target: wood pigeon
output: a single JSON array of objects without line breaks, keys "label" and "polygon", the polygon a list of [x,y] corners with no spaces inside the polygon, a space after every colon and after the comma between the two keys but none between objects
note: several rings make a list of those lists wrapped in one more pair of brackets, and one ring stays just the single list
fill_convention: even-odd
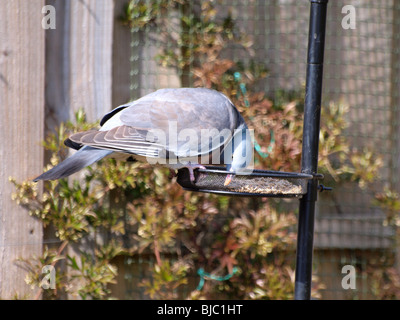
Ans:
[{"label": "wood pigeon", "polygon": [[175,89],[161,89],[132,102],[118,107],[106,114],[100,122],[101,128],[74,134],[64,141],[66,145],[79,151],[48,171],[37,177],[34,181],[45,180],[53,180],[66,177],[107,156],[115,157],[119,154],[156,165],[162,165],[174,170],[185,167],[189,169],[190,179],[194,181],[193,169],[202,168],[207,164],[225,164],[227,170],[232,173],[227,175],[225,185],[229,184],[233,175],[253,165],[253,137],[243,118],[230,100],[223,94],[214,90],[203,88],[179,88]]}]

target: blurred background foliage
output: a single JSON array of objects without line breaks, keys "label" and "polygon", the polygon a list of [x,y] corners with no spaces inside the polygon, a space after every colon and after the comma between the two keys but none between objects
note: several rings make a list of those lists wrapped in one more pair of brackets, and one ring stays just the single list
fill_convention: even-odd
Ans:
[{"label": "blurred background foliage", "polygon": [[[16,188],[14,199],[53,232],[60,244],[46,246],[42,256],[18,261],[27,271],[26,284],[39,287],[43,280],[42,267],[50,264],[57,268],[56,289],[40,291],[45,299],[58,299],[70,296],[85,299],[113,299],[112,285],[118,285],[116,261],[121,256],[151,255],[155,261],[139,284],[146,296],[153,299],[211,299],[215,298],[238,299],[293,299],[297,204],[286,200],[227,197],[183,191],[167,169],[136,162],[121,162],[114,159],[105,159],[72,178],[46,182],[43,187],[30,181],[21,182],[11,179]],[[156,24],[161,31],[167,19],[166,10],[176,10],[183,13],[180,17],[181,32],[171,34],[166,31],[159,35],[166,45],[156,57],[157,64],[178,69],[182,86],[194,85],[219,90],[230,98],[253,129],[258,146],[256,160],[256,168],[300,172],[302,139],[303,89],[296,92],[278,90],[272,99],[262,92],[252,90],[257,82],[268,75],[268,66],[251,60],[253,43],[237,26],[229,13],[219,13],[211,1],[202,1],[200,9],[189,13],[189,0],[151,1],[138,0],[127,3],[120,22],[131,28],[144,28]],[[347,129],[346,115],[349,107],[341,101],[330,101],[323,106],[320,139],[319,171],[325,175],[324,184],[336,188],[349,181],[355,181],[360,188],[370,188],[383,161],[371,148],[353,149],[343,132]],[[42,146],[51,153],[50,163],[45,169],[55,165],[69,154],[63,142],[71,133],[97,127],[98,123],[86,123],[84,111],[78,111],[73,121],[61,124],[55,133],[46,138]],[[373,276],[373,286],[377,298],[398,298],[400,282],[396,269],[379,267],[379,258],[374,269],[368,270]],[[388,224],[398,226],[399,195],[388,189],[381,193],[377,192],[375,202],[388,213]],[[201,288],[196,288],[199,268],[215,276],[233,275],[228,281],[207,280]],[[241,47],[251,63],[229,58],[230,46]],[[315,277],[312,296],[319,299],[324,283]]]}]

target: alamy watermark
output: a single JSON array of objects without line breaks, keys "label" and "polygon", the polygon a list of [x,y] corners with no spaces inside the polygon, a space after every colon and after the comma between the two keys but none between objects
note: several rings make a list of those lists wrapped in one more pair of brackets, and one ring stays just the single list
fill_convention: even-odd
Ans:
[{"label": "alamy watermark", "polygon": [[350,265],[344,265],[342,268],[341,273],[344,274],[345,274],[342,279],[341,284],[342,288],[345,290],[351,289],[355,290],[356,288],[356,270],[354,266]]},{"label": "alamy watermark", "polygon": [[44,276],[41,281],[40,283],[40,287],[43,289],[47,290],[48,289],[55,289],[56,287],[56,271],[54,266],[50,265],[45,265],[42,269],[42,274],[44,274]]},{"label": "alamy watermark", "polygon": [[[177,121],[168,121],[168,130],[156,129],[149,130],[142,147],[139,143],[134,148],[139,151],[142,150],[147,162],[154,165],[158,164],[171,166],[178,165],[186,165],[189,163],[200,163],[203,165],[211,164],[215,165],[222,164],[229,165],[234,168],[236,173],[243,174],[251,173],[254,166],[254,130],[246,128],[236,129],[233,132],[228,129],[219,130],[215,128],[186,128],[179,130]],[[168,146],[169,152],[165,152],[165,146]],[[147,147],[148,142],[153,143]]]},{"label": "alamy watermark", "polygon": [[42,28],[46,30],[51,29],[56,29],[56,10],[54,6],[50,5],[47,5],[42,8],[42,12],[45,16],[42,19]]},{"label": "alamy watermark", "polygon": [[352,5],[344,5],[341,10],[342,14],[346,14],[342,19],[341,25],[343,29],[347,30],[350,29],[356,29],[356,10],[354,6]]}]

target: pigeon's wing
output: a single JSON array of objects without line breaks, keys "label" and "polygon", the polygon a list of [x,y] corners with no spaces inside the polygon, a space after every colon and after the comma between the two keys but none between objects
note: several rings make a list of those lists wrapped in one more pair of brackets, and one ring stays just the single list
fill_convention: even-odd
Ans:
[{"label": "pigeon's wing", "polygon": [[100,126],[102,126],[110,119],[116,114],[129,106],[130,105],[123,105],[118,107],[117,107],[103,116],[102,120],[100,122]]},{"label": "pigeon's wing", "polygon": [[95,147],[95,148],[104,149],[120,152],[128,153],[146,157],[159,157],[164,150],[164,146],[150,140],[146,140],[141,133],[134,128],[125,125],[121,125],[106,131],[89,131],[76,133],[69,137],[70,140],[77,144]]},{"label": "pigeon's wing", "polygon": [[[240,123],[240,115],[229,99],[224,95],[214,90],[202,88],[181,88],[179,89],[162,89],[140,99],[139,103],[122,111],[120,118],[125,125],[146,129],[149,136],[155,136],[159,143],[163,144],[166,150],[174,153],[178,156],[194,156],[210,152],[229,141],[234,131]],[[146,119],[139,119],[136,114],[144,112],[140,109],[145,108]]]},{"label": "pigeon's wing", "polygon": [[133,102],[129,106],[115,112],[104,124],[100,131],[79,133],[69,137],[72,141],[85,145],[153,157],[158,157],[161,153],[171,152],[179,157],[194,156],[211,152],[215,149],[220,147],[230,140],[234,131],[240,124],[242,119],[237,110],[226,96],[216,91],[202,88],[181,88],[179,89],[162,89],[141,98]]}]

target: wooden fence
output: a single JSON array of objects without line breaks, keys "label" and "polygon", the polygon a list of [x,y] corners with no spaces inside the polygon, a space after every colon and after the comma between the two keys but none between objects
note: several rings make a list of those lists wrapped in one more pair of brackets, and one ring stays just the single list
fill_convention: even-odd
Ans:
[{"label": "wooden fence", "polygon": [[[118,72],[118,68],[112,70],[112,59],[121,60],[121,51],[113,51],[114,9],[121,9],[122,1],[73,0],[75,1],[11,0],[0,2],[0,93],[1,115],[0,120],[1,154],[0,177],[0,297],[6,299],[15,296],[31,298],[36,295],[25,282],[25,271],[16,264],[16,258],[28,258],[33,255],[38,255],[42,252],[43,234],[42,225],[11,199],[11,195],[14,189],[8,179],[11,175],[19,181],[31,178],[43,171],[44,156],[41,144],[47,130],[51,130],[61,121],[65,121],[79,108],[84,107],[90,121],[97,119],[111,108],[113,91],[112,84],[113,72]],[[48,16],[49,12],[43,9],[47,5],[52,5],[56,10],[56,29],[44,29],[42,23]],[[120,98],[124,89],[115,85],[113,90],[118,90]],[[119,31],[119,37],[123,37],[125,33]],[[127,95],[125,102],[129,97],[129,86]]]},{"label": "wooden fence", "polygon": [[45,34],[41,24],[44,0],[34,0],[30,1],[17,0],[13,1],[1,1],[0,6],[0,101],[1,108],[0,127],[1,146],[0,184],[0,298],[9,298],[17,293],[21,296],[33,294],[24,281],[26,273],[15,264],[15,259],[41,253],[42,247],[42,228],[40,223],[27,215],[26,211],[17,205],[11,198],[12,186],[8,179],[10,175],[21,181],[42,170],[43,166],[43,148],[39,145],[44,133],[45,97]]}]

